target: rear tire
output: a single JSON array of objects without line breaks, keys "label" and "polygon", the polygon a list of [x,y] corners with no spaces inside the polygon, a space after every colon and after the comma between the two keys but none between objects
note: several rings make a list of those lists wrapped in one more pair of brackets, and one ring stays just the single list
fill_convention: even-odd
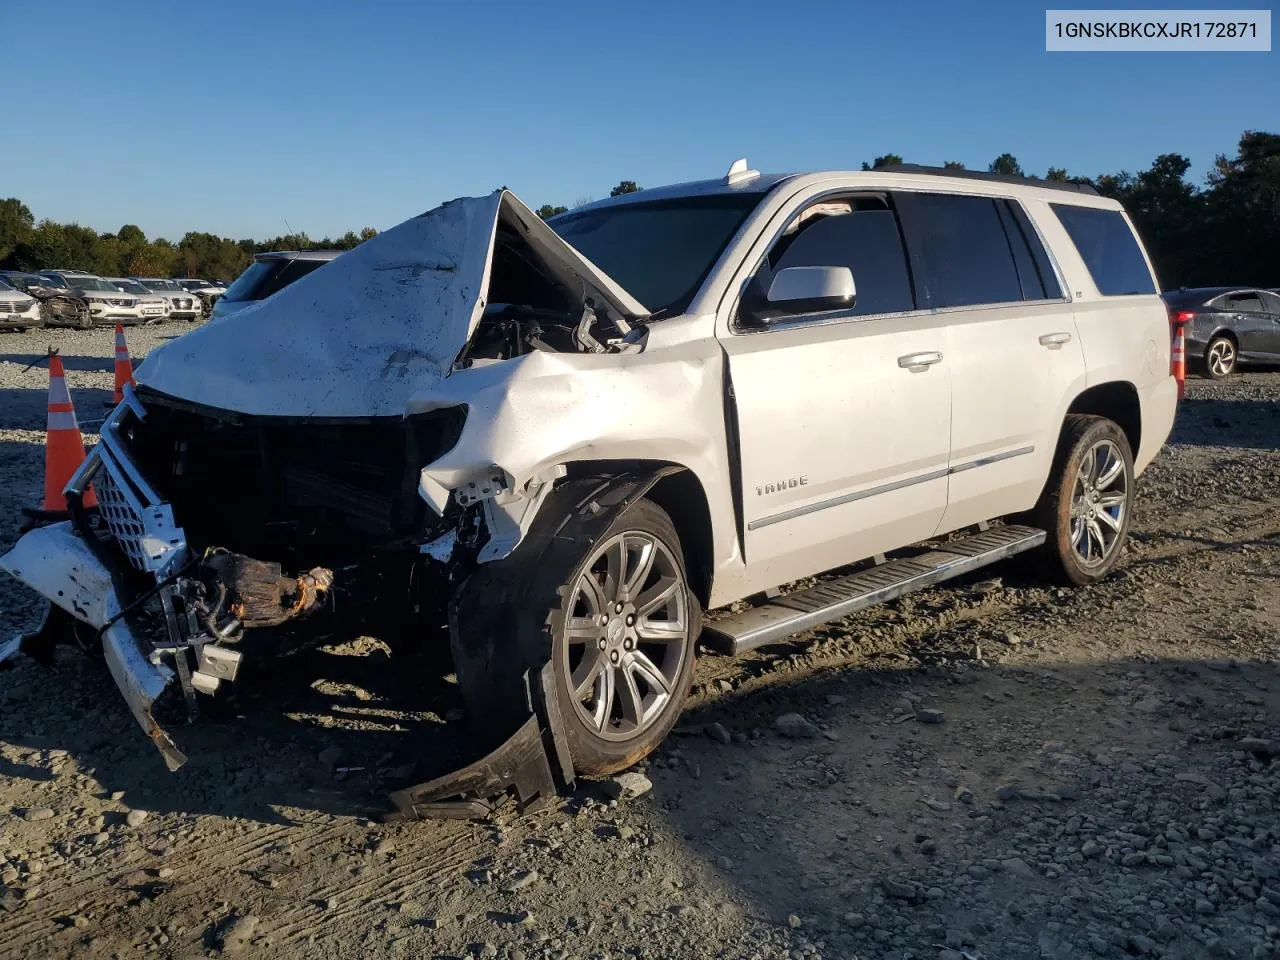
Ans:
[{"label": "rear tire", "polygon": [[558,704],[575,770],[585,776],[603,776],[627,768],[655,750],[676,722],[691,684],[695,646],[701,626],[701,608],[688,583],[678,534],[665,511],[643,498],[623,510],[599,537],[589,540],[574,535],[572,520],[548,540],[529,536],[509,558],[480,566],[458,589],[450,606],[450,634],[458,682],[472,722],[494,744],[512,734],[528,715],[523,677],[552,661]]},{"label": "rear tire", "polygon": [[1216,380],[1224,379],[1234,373],[1238,360],[1238,352],[1235,342],[1228,336],[1216,336],[1207,344],[1204,362],[1204,368],[1209,378]]},{"label": "rear tire", "polygon": [[1070,415],[1066,418],[1048,483],[1031,516],[1031,522],[1048,532],[1042,556],[1050,578],[1082,586],[1102,579],[1112,571],[1120,557],[1128,531],[1134,497],[1134,470],[1132,453],[1126,435],[1115,422],[1098,416]]}]

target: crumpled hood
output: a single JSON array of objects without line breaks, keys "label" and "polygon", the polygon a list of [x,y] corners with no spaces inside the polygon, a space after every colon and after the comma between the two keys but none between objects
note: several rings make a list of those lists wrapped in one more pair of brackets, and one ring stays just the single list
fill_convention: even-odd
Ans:
[{"label": "crumpled hood", "polygon": [[301,417],[402,416],[410,395],[447,377],[483,314],[498,220],[518,229],[540,253],[547,266],[570,285],[591,293],[625,317],[643,317],[647,310],[568,245],[510,192],[498,191],[484,198],[458,198],[382,233],[262,301],[249,304],[152,351],[135,374],[138,384],[178,399],[244,414]]}]

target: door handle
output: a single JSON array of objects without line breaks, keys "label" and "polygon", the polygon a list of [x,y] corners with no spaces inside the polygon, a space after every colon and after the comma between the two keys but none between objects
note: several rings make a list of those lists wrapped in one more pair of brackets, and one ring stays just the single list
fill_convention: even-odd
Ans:
[{"label": "door handle", "polygon": [[1072,338],[1072,334],[1068,332],[1057,332],[1041,335],[1038,339],[1040,344],[1049,349],[1058,349],[1064,344],[1070,342]]},{"label": "door handle", "polygon": [[907,354],[896,359],[899,367],[906,369],[921,367],[927,367],[941,362],[943,358],[943,353],[934,351]]}]

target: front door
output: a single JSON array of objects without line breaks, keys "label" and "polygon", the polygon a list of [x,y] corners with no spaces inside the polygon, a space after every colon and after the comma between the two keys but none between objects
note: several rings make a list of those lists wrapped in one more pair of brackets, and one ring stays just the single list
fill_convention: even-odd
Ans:
[{"label": "front door", "polygon": [[822,200],[800,212],[773,247],[751,283],[762,290],[776,271],[793,266],[848,266],[859,289],[852,308],[754,323],[739,315],[725,340],[738,442],[747,577],[754,590],[790,581],[932,536],[945,510],[951,410],[951,373],[945,346],[945,320],[917,309],[896,214],[883,194]]}]

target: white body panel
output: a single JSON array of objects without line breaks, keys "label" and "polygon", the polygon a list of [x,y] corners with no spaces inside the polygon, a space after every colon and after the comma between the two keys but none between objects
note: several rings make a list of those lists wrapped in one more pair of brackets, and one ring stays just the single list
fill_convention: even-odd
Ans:
[{"label": "white body panel", "polygon": [[1085,364],[1070,302],[1049,302],[945,311],[941,316],[947,324],[947,353],[951,368],[952,401],[949,502],[940,530],[947,532],[1003,514],[1030,509],[1038,499],[1053,460],[1066,403],[1086,387]]},{"label": "white body panel", "polygon": [[943,349],[947,329],[933,317],[891,318],[833,322],[730,336],[724,339],[734,391],[741,470],[746,561],[751,584],[761,589],[932,536],[945,510],[951,405],[950,372],[945,363],[908,370],[897,364],[900,356]]}]

